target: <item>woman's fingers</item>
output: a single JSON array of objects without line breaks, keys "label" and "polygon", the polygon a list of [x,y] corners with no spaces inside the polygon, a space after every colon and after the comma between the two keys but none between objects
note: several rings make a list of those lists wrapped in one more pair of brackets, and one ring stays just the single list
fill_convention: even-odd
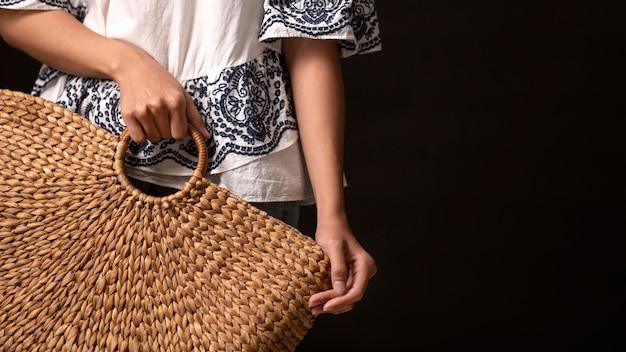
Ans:
[{"label": "woman's fingers", "polygon": [[161,140],[173,138],[179,141],[188,135],[188,125],[191,124],[207,139],[209,138],[209,133],[206,128],[202,117],[195,106],[191,97],[187,92],[181,91],[181,94],[158,99],[153,101],[142,102],[141,100],[127,101],[127,105],[133,105],[130,108],[126,106],[130,111],[123,112],[122,115],[130,133],[131,139],[137,143],[141,143],[147,140],[156,143]]}]

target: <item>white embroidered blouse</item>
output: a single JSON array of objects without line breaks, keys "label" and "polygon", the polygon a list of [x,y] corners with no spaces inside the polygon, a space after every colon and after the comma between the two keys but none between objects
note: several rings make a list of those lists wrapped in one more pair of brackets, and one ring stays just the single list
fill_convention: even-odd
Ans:
[{"label": "white embroidered blouse", "polygon": [[[0,0],[0,8],[22,9],[65,10],[99,34],[133,43],[147,51],[183,84],[192,96],[212,137],[207,143],[209,157],[207,178],[251,202],[286,201],[312,201],[312,194],[298,141],[297,126],[287,74],[281,54],[281,37],[305,37],[338,40],[342,57],[373,52],[382,49],[374,0],[196,0],[174,1],[138,0]],[[53,101],[79,114],[112,133],[119,135],[125,128],[119,109],[119,88],[115,81],[74,76],[43,65],[31,93]],[[156,143],[130,144],[131,157],[127,159],[128,175],[135,178],[174,188],[181,188],[197,164],[197,150],[190,138],[181,141],[167,140]]]}]

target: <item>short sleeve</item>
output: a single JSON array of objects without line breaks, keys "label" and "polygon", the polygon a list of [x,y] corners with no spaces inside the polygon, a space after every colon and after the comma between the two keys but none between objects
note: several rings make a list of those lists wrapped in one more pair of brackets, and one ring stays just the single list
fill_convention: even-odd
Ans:
[{"label": "short sleeve", "polygon": [[18,10],[64,10],[71,14],[75,17],[82,21],[86,14],[86,7],[84,4],[84,0],[0,0],[0,8]]},{"label": "short sleeve", "polygon": [[280,51],[280,39],[291,37],[302,37],[320,39],[331,39],[338,40],[341,57],[348,57],[357,54],[363,54],[381,50],[382,46],[376,8],[373,0],[322,0],[318,1],[300,0],[264,0],[264,16],[259,35],[259,40],[274,49]]}]

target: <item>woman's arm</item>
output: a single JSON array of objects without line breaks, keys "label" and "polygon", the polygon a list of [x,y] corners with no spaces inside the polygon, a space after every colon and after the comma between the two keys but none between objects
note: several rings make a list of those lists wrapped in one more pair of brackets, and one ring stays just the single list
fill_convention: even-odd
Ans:
[{"label": "woman's arm", "polygon": [[74,75],[115,80],[120,86],[122,116],[134,141],[141,142],[147,139],[154,141],[173,137],[179,140],[187,135],[187,122],[191,123],[208,138],[208,133],[190,97],[184,90],[178,81],[147,53],[139,48],[123,41],[107,38],[92,31],[66,12],[62,10],[42,11],[0,9],[0,35],[9,45],[25,52],[35,59],[57,69]]},{"label": "woman's arm", "polygon": [[331,261],[331,278],[334,289],[313,295],[309,302],[314,314],[327,313],[341,313],[351,310],[354,304],[363,297],[369,280],[377,271],[374,260],[362,247],[353,234],[349,225],[345,209],[343,177],[344,133],[345,114],[344,109],[344,87],[337,43],[330,40],[319,40],[300,38],[283,39],[283,52],[291,79],[296,115],[302,146],[316,201],[317,213],[317,224],[315,239],[325,251]]}]

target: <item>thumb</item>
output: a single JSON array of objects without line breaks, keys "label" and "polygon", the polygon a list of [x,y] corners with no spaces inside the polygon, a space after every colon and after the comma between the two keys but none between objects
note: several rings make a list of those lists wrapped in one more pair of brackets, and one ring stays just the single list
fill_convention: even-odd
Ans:
[{"label": "thumb", "polygon": [[331,275],[331,279],[333,290],[340,295],[342,295],[347,291],[347,287],[346,283],[348,278],[348,269],[345,258],[342,251],[338,248],[335,248],[327,253],[330,260]]}]

